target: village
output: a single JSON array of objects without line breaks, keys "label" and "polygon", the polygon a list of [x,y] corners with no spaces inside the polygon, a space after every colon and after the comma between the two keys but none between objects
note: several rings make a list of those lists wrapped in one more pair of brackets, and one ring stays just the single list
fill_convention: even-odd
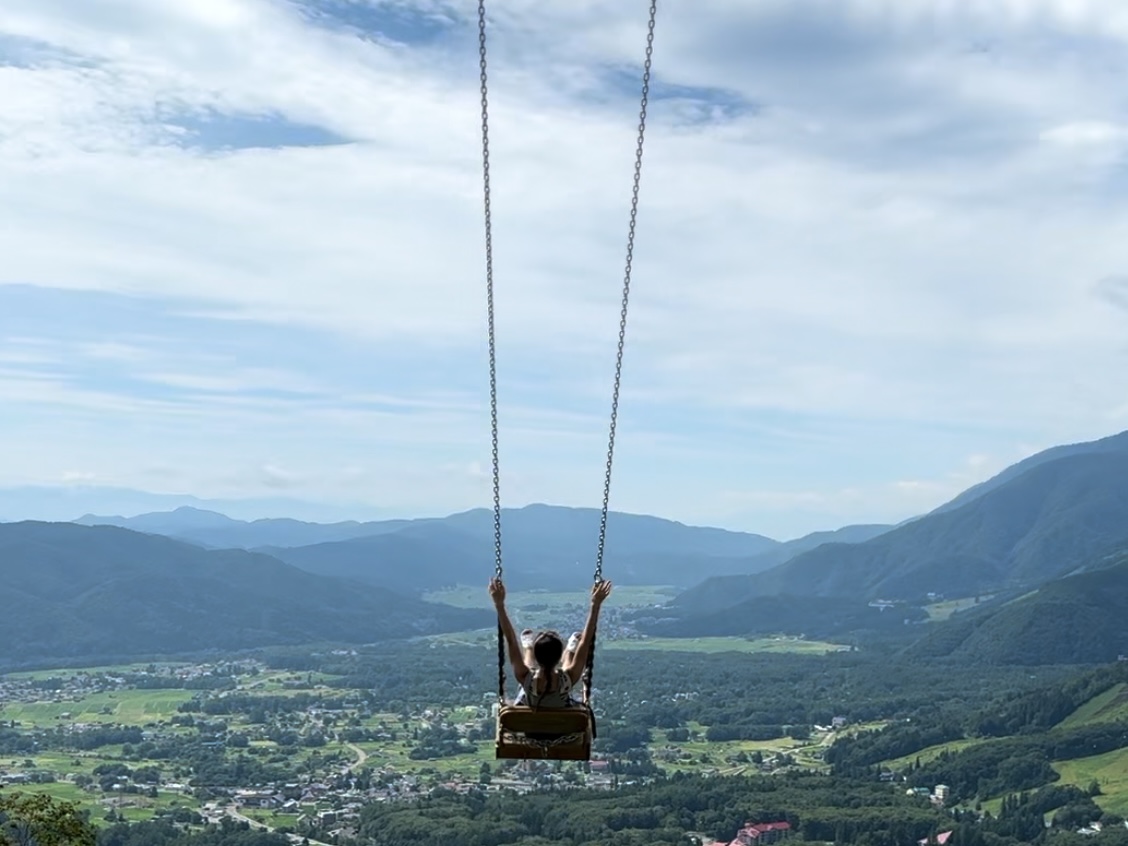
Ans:
[{"label": "village", "polygon": [[[655,742],[617,754],[595,753],[591,761],[494,761],[493,740],[496,694],[482,692],[465,705],[378,712],[360,691],[330,686],[316,674],[280,670],[249,660],[16,674],[0,678],[0,785],[51,792],[77,802],[105,821],[163,818],[188,825],[229,820],[319,843],[342,842],[354,836],[365,806],[435,796],[589,789],[608,791],[652,781],[661,766],[713,775],[783,772],[811,764],[795,760],[798,747],[744,751],[723,743],[704,743],[704,732],[691,732],[685,743]],[[789,823],[781,820],[746,824],[733,846],[771,843],[790,834]],[[845,717],[835,717],[827,726],[813,726],[810,748],[818,749],[847,727]],[[948,788],[940,784],[928,798],[942,807]]]},{"label": "village", "polygon": [[[454,793],[588,789],[611,790],[649,777],[623,775],[614,759],[597,757],[590,762],[494,761],[491,753],[496,699],[483,693],[478,704],[452,710],[433,708],[400,715],[374,714],[358,696],[327,689],[302,674],[274,672],[257,662],[223,662],[0,676],[0,785],[50,791],[79,802],[106,820],[165,816],[184,823],[216,821],[226,816],[286,833],[328,837],[349,836],[365,804],[413,799],[446,791]],[[255,724],[244,713],[229,713],[220,718],[191,711],[197,690],[218,701],[239,696],[294,702],[295,707]],[[457,755],[407,753],[400,765],[385,760],[390,747],[420,749],[430,736],[456,746]],[[267,767],[247,767],[243,775],[220,766],[204,769],[200,762],[223,763],[263,760]],[[285,761],[287,778],[262,777],[277,771]],[[673,758],[678,752],[671,747],[660,754]]]}]

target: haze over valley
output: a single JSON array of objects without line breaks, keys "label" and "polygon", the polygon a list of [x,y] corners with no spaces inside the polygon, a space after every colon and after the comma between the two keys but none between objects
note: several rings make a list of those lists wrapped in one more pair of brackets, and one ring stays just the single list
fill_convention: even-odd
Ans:
[{"label": "haze over valley", "polygon": [[[604,572],[622,587],[660,587],[668,600],[619,610],[622,632],[631,638],[798,635],[855,644],[869,636],[898,637],[912,654],[948,655],[1009,663],[1083,663],[1112,660],[1128,651],[1128,617],[1122,613],[1128,589],[1128,432],[1036,455],[961,494],[949,504],[897,526],[851,525],[782,543],[759,535],[689,526],[655,517],[612,513],[608,522]],[[83,515],[68,524],[30,521],[0,524],[0,566],[17,611],[1,622],[6,663],[67,655],[142,656],[313,642],[365,643],[491,627],[484,585],[494,566],[493,512],[483,509],[437,518],[320,524],[280,518],[246,521],[183,506],[173,511],[124,516]],[[589,581],[600,514],[594,510],[533,505],[501,512],[506,582],[516,591],[581,592]],[[479,600],[459,609],[440,600],[460,587]],[[938,605],[963,599],[971,604],[944,620],[934,620]]]},{"label": "haze over valley", "polygon": [[1128,7],[1123,0],[746,0],[478,0],[2,0],[0,21],[0,846],[1069,846],[1128,846]]}]

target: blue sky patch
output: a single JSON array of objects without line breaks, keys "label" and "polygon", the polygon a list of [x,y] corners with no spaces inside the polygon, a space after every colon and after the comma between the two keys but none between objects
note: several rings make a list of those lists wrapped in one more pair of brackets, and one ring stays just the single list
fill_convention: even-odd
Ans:
[{"label": "blue sky patch", "polygon": [[[291,399],[333,392],[376,394],[423,387],[452,390],[451,361],[440,352],[417,351],[405,357],[395,344],[367,344],[318,329],[223,317],[230,311],[208,301],[133,296],[108,292],[79,291],[20,285],[0,285],[0,313],[6,315],[0,351],[42,351],[49,360],[21,362],[19,368],[27,373],[56,376],[100,389],[165,400],[211,392],[205,383],[155,381],[143,374],[174,371],[184,377],[222,376],[233,368],[291,374],[295,384],[252,386],[241,394],[261,398]],[[454,391],[481,389],[481,373],[467,370],[455,380]],[[114,346],[144,354],[144,358],[114,356]],[[200,338],[208,338],[206,355],[198,355]],[[379,383],[373,383],[373,362],[378,362]]]},{"label": "blue sky patch", "polygon": [[[715,87],[681,85],[665,81],[652,71],[649,93],[649,100],[652,107],[664,108],[669,105],[677,109],[679,121],[694,123],[710,123],[731,120],[741,116],[760,113],[763,105],[753,102],[734,90]],[[624,98],[637,99],[641,97],[642,67],[607,67],[598,79],[599,86],[588,94],[589,98],[600,102],[619,101]]]},{"label": "blue sky patch", "polygon": [[60,64],[71,66],[93,67],[96,63],[79,55],[42,41],[0,32],[0,67],[35,68]]},{"label": "blue sky patch", "polygon": [[202,115],[184,114],[163,120],[163,124],[183,130],[183,134],[177,133],[176,140],[181,146],[200,148],[211,151],[267,148],[318,147],[348,144],[350,140],[322,127],[294,122],[281,115],[222,114],[210,111]]},{"label": "blue sky patch", "polygon": [[367,0],[299,0],[298,7],[310,22],[324,27],[349,30],[365,38],[374,40],[381,39],[412,46],[429,44],[441,38],[452,27],[453,21],[439,15],[426,13],[411,6],[383,4]]}]

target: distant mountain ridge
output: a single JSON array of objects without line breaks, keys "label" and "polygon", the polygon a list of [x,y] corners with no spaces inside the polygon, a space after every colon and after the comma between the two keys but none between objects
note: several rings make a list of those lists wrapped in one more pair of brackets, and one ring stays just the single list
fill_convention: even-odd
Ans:
[{"label": "distant mountain ridge", "polygon": [[190,494],[155,493],[137,489],[91,483],[68,483],[0,487],[0,522],[15,522],[33,520],[52,522],[70,522],[79,514],[88,513],[111,514],[135,514],[170,511],[183,506],[218,512],[237,519],[250,519],[281,514],[301,520],[324,522],[337,522],[350,519],[371,519],[391,517],[390,512],[365,504],[339,504],[311,502],[284,496],[241,498],[235,499],[198,497]]},{"label": "distant mountain ridge", "polygon": [[[237,547],[258,550],[306,570],[413,592],[452,585],[481,583],[492,570],[494,553],[493,512],[480,508],[446,517],[321,524],[285,519],[232,520],[219,513],[181,507],[173,512],[150,513],[128,518],[85,515],[76,522],[86,525],[112,525],[178,538],[209,548]],[[852,526],[783,543],[759,535],[685,524],[650,516],[613,512],[609,515],[604,567],[610,577],[624,583],[669,584],[687,586],[709,575],[754,572],[774,565],[829,539],[862,540],[888,530],[887,526]],[[502,511],[503,559],[513,585],[553,588],[572,587],[590,577],[598,533],[599,510],[537,504]]]},{"label": "distant mountain ridge", "polygon": [[966,490],[930,513],[938,513],[954,510],[982,496],[1016,478],[1029,470],[1046,463],[1075,455],[1093,455],[1107,452],[1116,453],[1128,453],[1128,431],[1089,442],[1082,442],[1049,448],[1014,464],[989,479]]},{"label": "distant mountain ridge", "polygon": [[1063,575],[1119,541],[1128,539],[1128,439],[1111,439],[1124,450],[1107,449],[1108,439],[1090,452],[1075,448],[1066,456],[1045,461],[1029,461],[1028,468],[953,509],[939,510],[857,545],[826,544],[800,554],[781,565],[756,574],[707,581],[677,597],[673,605],[685,612],[714,610],[719,597],[729,596],[731,606],[753,598],[782,595],[848,598],[856,600],[893,599],[922,600],[928,592],[964,597],[1025,585],[1032,587]]},{"label": "distant mountain ridge", "polygon": [[328,641],[360,643],[492,625],[494,615],[418,601],[393,592],[307,573],[263,554],[239,550],[208,551],[181,541],[112,527],[30,522],[0,524],[0,581],[4,586],[5,606],[0,618],[0,661],[13,662],[41,656],[177,653],[213,649],[229,650],[271,645]]},{"label": "distant mountain ridge", "polygon": [[182,506],[168,512],[152,512],[130,517],[87,514],[73,521],[80,525],[111,525],[136,531],[172,537],[210,548],[239,548],[250,549],[267,546],[288,547],[343,540],[391,531],[409,521],[341,521],[333,523],[319,523],[286,518],[262,518],[251,521],[233,519],[219,512],[188,506]]}]

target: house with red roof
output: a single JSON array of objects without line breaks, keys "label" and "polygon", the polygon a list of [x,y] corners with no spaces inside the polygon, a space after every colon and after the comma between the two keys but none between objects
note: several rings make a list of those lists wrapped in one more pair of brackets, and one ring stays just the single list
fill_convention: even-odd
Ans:
[{"label": "house with red roof", "polygon": [[940,832],[933,838],[925,838],[918,841],[919,846],[930,846],[930,842],[939,846],[944,846],[952,836],[953,831],[949,830],[949,831]]},{"label": "house with red roof", "polygon": [[748,821],[738,832],[736,838],[727,846],[762,846],[774,843],[790,835],[792,830],[790,823],[786,821],[778,821],[763,823],[755,823]]}]

